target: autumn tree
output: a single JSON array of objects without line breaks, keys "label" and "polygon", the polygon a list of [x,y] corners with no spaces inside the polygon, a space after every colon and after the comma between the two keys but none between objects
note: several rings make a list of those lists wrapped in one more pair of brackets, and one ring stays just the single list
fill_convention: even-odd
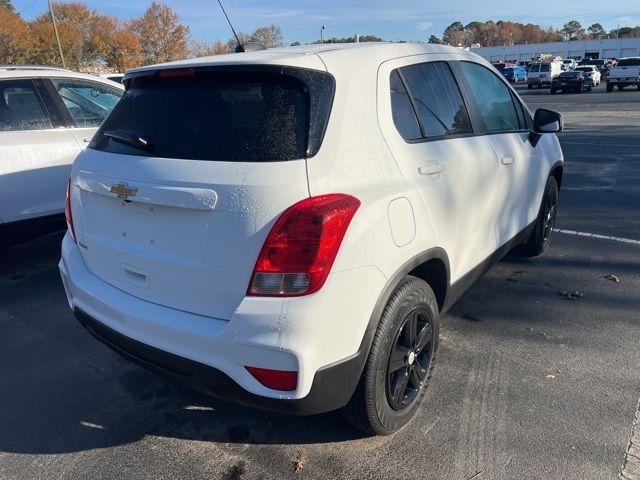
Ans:
[{"label": "autumn tree", "polygon": [[138,36],[142,49],[142,61],[147,64],[165,62],[182,59],[188,57],[188,47],[189,27],[181,23],[177,14],[167,5],[154,1],[143,16],[130,22],[130,29]]},{"label": "autumn tree", "polygon": [[24,61],[24,49],[29,30],[27,24],[19,15],[8,8],[0,8],[0,64],[7,64],[20,63]]},{"label": "autumn tree", "polygon": [[190,43],[189,50],[189,57],[196,58],[217,55],[222,54],[229,53],[229,48],[219,40],[217,40],[213,43],[199,40],[195,40]]},{"label": "autumn tree", "polygon": [[257,28],[251,36],[251,41],[259,43],[263,45],[268,48],[284,46],[281,28],[277,26],[272,24],[272,25]]}]

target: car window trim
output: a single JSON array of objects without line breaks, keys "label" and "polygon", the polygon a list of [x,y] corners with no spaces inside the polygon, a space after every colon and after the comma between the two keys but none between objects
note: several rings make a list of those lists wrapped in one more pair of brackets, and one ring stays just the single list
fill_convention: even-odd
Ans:
[{"label": "car window trim", "polygon": [[[409,144],[424,143],[434,141],[438,141],[450,139],[464,138],[482,135],[476,128],[476,124],[470,111],[469,106],[465,99],[463,90],[459,82],[454,67],[455,61],[445,60],[431,60],[433,61],[422,62],[405,65],[392,70],[396,70],[406,90],[419,126],[421,133],[421,138],[415,139],[406,139],[398,132],[405,142]],[[450,70],[455,83],[461,96],[462,101],[467,113],[471,127],[471,132],[455,134],[449,134],[433,136],[426,136],[424,132],[424,128],[417,112],[416,106],[414,102],[412,93],[407,84],[402,73],[401,69],[417,65],[427,64],[425,63],[446,63]]]},{"label": "car window trim", "polygon": [[52,103],[55,107],[60,117],[60,127],[65,128],[77,128],[75,123],[71,115],[57,91],[50,78],[46,77],[47,78],[40,78],[43,84],[43,89],[50,98]]}]

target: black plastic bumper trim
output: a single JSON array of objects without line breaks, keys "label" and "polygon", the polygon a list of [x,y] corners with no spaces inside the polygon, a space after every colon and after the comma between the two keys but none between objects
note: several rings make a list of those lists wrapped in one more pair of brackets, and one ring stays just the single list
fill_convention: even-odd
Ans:
[{"label": "black plastic bumper trim", "polygon": [[247,406],[282,413],[297,415],[313,415],[338,409],[346,405],[354,392],[366,360],[371,338],[374,332],[367,332],[358,352],[347,359],[325,367],[316,372],[309,395],[301,399],[275,399],[254,394],[245,390],[226,374],[215,368],[165,351],[148,345],[128,337],[103,324],[77,307],[74,312],[77,319],[88,332],[119,354],[154,372],[180,380],[211,395]]}]

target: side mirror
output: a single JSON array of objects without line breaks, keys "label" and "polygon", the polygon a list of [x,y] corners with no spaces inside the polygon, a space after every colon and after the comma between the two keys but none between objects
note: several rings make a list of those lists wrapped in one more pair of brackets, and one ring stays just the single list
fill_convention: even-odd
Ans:
[{"label": "side mirror", "polygon": [[540,108],[535,111],[533,122],[533,132],[538,134],[555,133],[562,131],[563,127],[563,118],[561,114],[557,112],[543,108]]}]

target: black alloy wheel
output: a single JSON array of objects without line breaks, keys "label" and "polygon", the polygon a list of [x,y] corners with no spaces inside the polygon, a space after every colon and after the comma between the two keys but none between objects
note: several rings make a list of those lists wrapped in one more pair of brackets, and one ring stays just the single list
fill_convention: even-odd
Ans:
[{"label": "black alloy wheel", "polygon": [[394,340],[387,367],[387,383],[386,388],[387,398],[391,407],[398,411],[407,408],[415,401],[430,368],[433,348],[433,327],[428,310],[423,307],[416,307],[407,314]]}]

